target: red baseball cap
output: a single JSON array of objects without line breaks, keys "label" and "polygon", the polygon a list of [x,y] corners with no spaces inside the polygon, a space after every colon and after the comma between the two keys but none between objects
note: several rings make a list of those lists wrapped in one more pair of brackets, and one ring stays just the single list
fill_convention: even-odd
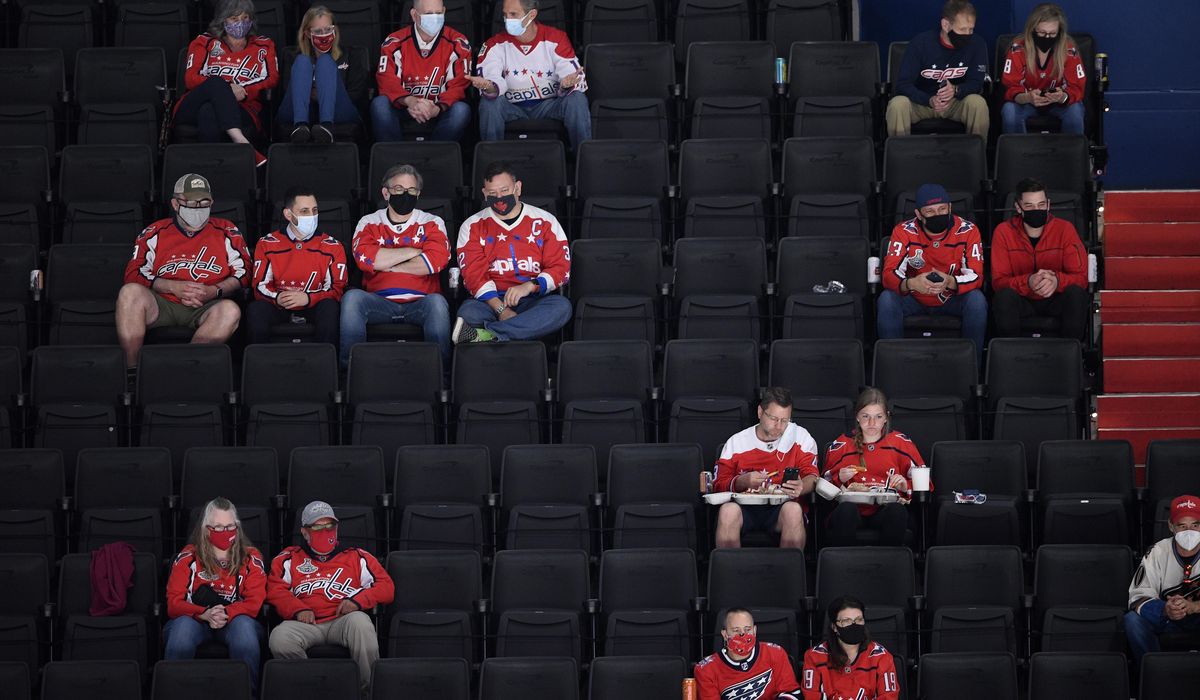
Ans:
[{"label": "red baseball cap", "polygon": [[1183,517],[1190,517],[1200,521],[1200,498],[1192,495],[1181,495],[1171,501],[1169,521],[1173,524]]}]

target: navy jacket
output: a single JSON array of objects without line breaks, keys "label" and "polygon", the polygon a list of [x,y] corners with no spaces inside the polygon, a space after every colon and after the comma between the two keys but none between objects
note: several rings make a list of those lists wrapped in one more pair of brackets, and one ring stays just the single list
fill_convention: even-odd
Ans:
[{"label": "navy jacket", "polygon": [[907,96],[914,104],[927,105],[937,91],[941,82],[946,79],[958,87],[958,95],[960,99],[970,94],[980,93],[987,78],[987,60],[985,41],[976,34],[963,50],[948,49],[941,43],[939,31],[935,29],[920,33],[910,42],[904,55],[895,87],[896,94]]}]

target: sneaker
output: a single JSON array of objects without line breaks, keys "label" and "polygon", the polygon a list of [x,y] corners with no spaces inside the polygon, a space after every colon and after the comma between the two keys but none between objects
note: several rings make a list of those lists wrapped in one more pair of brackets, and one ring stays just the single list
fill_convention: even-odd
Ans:
[{"label": "sneaker", "polygon": [[312,133],[307,123],[297,123],[291,133],[290,138],[291,143],[298,144],[308,143],[312,138]]},{"label": "sneaker", "polygon": [[330,125],[326,123],[322,123],[312,127],[312,141],[317,144],[327,145],[332,144],[334,140]]},{"label": "sneaker", "polygon": [[456,345],[463,343],[486,342],[494,342],[498,340],[497,336],[493,333],[484,328],[472,326],[466,323],[463,318],[457,317],[455,325],[452,334],[452,343]]},{"label": "sneaker", "polygon": [[256,150],[255,150],[254,154],[255,154],[256,167],[260,167],[264,166],[267,162],[267,156]]}]

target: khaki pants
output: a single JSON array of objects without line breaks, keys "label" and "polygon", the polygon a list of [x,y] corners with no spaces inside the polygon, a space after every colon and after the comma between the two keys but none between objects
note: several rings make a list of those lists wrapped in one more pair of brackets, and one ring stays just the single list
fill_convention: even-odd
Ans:
[{"label": "khaki pants", "polygon": [[960,100],[955,98],[944,112],[936,114],[930,106],[914,104],[908,97],[900,95],[893,97],[887,105],[886,119],[889,136],[910,135],[913,122],[936,117],[945,118],[963,123],[966,127],[967,133],[979,135],[987,140],[990,118],[987,102],[981,95],[971,94]]},{"label": "khaki pants", "polygon": [[334,644],[347,647],[359,668],[360,680],[364,696],[368,694],[373,664],[379,658],[378,637],[370,617],[362,611],[356,611],[330,621],[318,624],[308,624],[290,620],[282,622],[270,633],[269,648],[274,658],[289,659],[306,659],[306,649],[321,644]]}]

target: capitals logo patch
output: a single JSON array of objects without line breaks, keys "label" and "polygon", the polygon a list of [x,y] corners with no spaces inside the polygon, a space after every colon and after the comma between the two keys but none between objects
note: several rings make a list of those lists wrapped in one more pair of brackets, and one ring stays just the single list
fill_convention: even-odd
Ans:
[{"label": "capitals logo patch", "polygon": [[772,681],[772,670],[768,669],[762,673],[747,680],[728,687],[722,691],[720,696],[721,700],[757,700],[764,697],[764,693]]}]

